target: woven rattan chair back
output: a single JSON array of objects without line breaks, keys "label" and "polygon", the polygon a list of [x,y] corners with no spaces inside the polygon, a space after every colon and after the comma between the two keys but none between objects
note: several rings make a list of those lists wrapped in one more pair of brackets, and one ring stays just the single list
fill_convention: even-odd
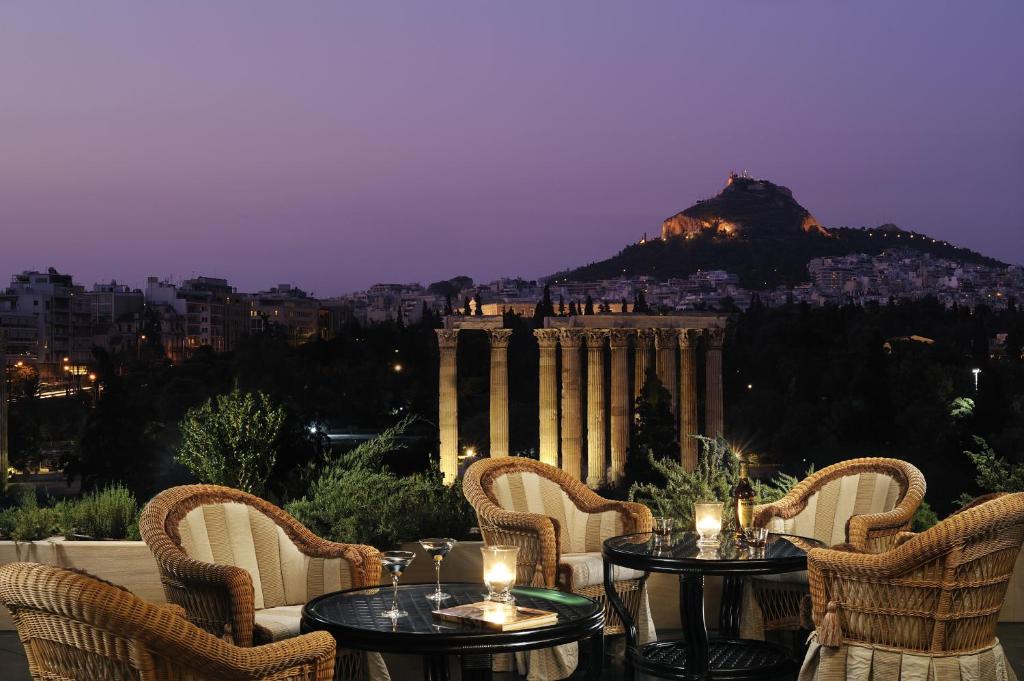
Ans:
[{"label": "woven rattan chair back", "polygon": [[966,653],[992,644],[1000,611],[1024,536],[1024,493],[1004,495],[949,517],[923,533],[911,537],[890,551],[875,555],[814,549],[809,555],[809,574],[815,622],[824,645],[839,645],[837,639],[932,653]]},{"label": "woven rattan chair back", "polygon": [[160,681],[216,679],[331,679],[333,671],[334,641],[323,632],[292,641],[290,646],[267,646],[261,649],[244,649],[233,647],[191,625],[176,606],[157,606],[146,603],[125,589],[77,572],[33,563],[12,563],[0,566],[0,602],[9,609],[25,649],[33,679],[51,681],[95,681],[137,679],[141,681]]},{"label": "woven rattan chair back", "polygon": [[302,604],[321,593],[376,582],[380,568],[376,551],[369,546],[334,544],[315,535],[284,510],[256,496],[235,489],[213,485],[189,485],[170,488],[153,497],[140,515],[140,534],[154,555],[168,601],[184,607],[190,620],[215,635],[223,635],[227,623],[236,645],[250,645],[253,639],[253,612],[264,608]]},{"label": "woven rattan chair back", "polygon": [[892,458],[866,457],[839,462],[814,473],[800,482],[779,501],[755,507],[754,523],[778,531],[813,537],[829,545],[847,542],[868,551],[881,551],[889,548],[899,532],[909,529],[911,520],[924,497],[926,486],[924,477],[917,468],[908,462]]}]

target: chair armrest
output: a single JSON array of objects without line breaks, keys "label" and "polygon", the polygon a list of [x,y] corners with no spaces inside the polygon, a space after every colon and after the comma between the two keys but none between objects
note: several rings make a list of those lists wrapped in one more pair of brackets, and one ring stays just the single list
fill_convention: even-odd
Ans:
[{"label": "chair armrest", "polygon": [[847,541],[851,544],[865,550],[879,552],[891,548],[895,536],[909,529],[917,509],[917,504],[912,505],[902,503],[895,508],[887,512],[873,514],[855,515],[850,517],[847,528]]},{"label": "chair armrest", "polygon": [[223,636],[226,626],[230,624],[232,637],[237,646],[251,646],[253,641],[254,607],[255,603],[252,579],[247,571],[236,566],[207,563],[190,558],[172,545],[169,549],[154,552],[168,602],[184,608],[188,620],[216,636]]},{"label": "chair armrest", "polygon": [[[532,513],[507,511],[491,503],[479,503],[476,510],[481,531],[487,544],[507,544],[520,546],[519,564],[521,569],[535,570],[539,567],[544,587],[554,588],[556,584],[557,568],[561,552],[559,542],[559,530],[554,519],[544,515]],[[536,583],[536,574],[531,575],[522,575],[530,578],[528,583]]]},{"label": "chair armrest", "polygon": [[340,558],[349,563],[353,587],[362,587],[375,586],[380,583],[381,571],[380,553],[376,548],[367,545],[334,542],[312,535],[297,542],[298,549],[306,555],[312,557],[329,559]]},{"label": "chair armrest", "polygon": [[[336,644],[330,633],[319,631],[241,651],[242,657],[241,671],[253,679],[327,679],[333,678],[336,649]],[[285,676],[289,670],[294,670],[292,674]]]},{"label": "chair armrest", "polygon": [[650,532],[653,527],[653,515],[648,507],[640,503],[605,499],[597,495],[572,498],[578,509],[589,514],[609,512],[617,512],[623,520],[623,530],[624,534]]}]

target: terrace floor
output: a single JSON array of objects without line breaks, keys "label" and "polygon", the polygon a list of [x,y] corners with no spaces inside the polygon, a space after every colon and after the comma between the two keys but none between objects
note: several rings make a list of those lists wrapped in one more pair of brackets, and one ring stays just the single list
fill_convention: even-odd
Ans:
[{"label": "terrace floor", "polygon": [[[22,646],[15,632],[0,632],[0,679],[7,681],[31,681]],[[999,625],[998,635],[1014,669],[1019,677],[1024,678],[1024,623]],[[387,659],[393,677],[396,681],[420,678],[420,671],[417,658],[411,657],[394,656]],[[621,656],[617,659],[610,657],[606,658],[605,674],[602,678],[608,681],[619,681],[622,677]],[[519,678],[511,674],[498,674],[493,681],[513,681]],[[611,650],[621,650],[621,644],[612,643]],[[646,681],[647,677],[637,674],[637,681]],[[667,636],[671,636],[673,632],[665,632]]]}]

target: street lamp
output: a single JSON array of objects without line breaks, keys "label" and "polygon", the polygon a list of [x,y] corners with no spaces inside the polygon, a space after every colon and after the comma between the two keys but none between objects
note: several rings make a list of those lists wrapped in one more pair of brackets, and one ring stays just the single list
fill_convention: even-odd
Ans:
[{"label": "street lamp", "polygon": [[974,389],[977,394],[979,383],[979,375],[981,372],[981,368],[972,368],[972,372],[974,380]]}]

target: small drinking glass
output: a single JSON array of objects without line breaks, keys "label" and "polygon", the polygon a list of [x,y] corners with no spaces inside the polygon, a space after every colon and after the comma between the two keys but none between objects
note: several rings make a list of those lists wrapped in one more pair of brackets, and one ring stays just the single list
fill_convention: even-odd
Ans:
[{"label": "small drinking glass", "polygon": [[456,540],[449,538],[429,538],[423,539],[419,542],[423,549],[433,558],[436,576],[436,591],[426,596],[427,599],[438,602],[450,598],[449,594],[442,592],[440,576],[441,564],[445,556],[449,553],[456,543]]},{"label": "small drinking glass", "polygon": [[748,546],[757,548],[761,548],[765,546],[767,542],[768,528],[764,527],[748,527],[745,531],[745,540]]},{"label": "small drinking glass", "polygon": [[393,597],[391,609],[382,613],[382,616],[394,619],[401,617],[407,616],[408,612],[398,609],[398,587],[400,578],[405,569],[410,565],[416,555],[412,552],[406,551],[386,551],[381,553],[381,561],[382,565],[391,575],[393,587]]},{"label": "small drinking glass", "polygon": [[653,532],[658,538],[665,539],[672,535],[674,519],[670,517],[653,517]]}]

